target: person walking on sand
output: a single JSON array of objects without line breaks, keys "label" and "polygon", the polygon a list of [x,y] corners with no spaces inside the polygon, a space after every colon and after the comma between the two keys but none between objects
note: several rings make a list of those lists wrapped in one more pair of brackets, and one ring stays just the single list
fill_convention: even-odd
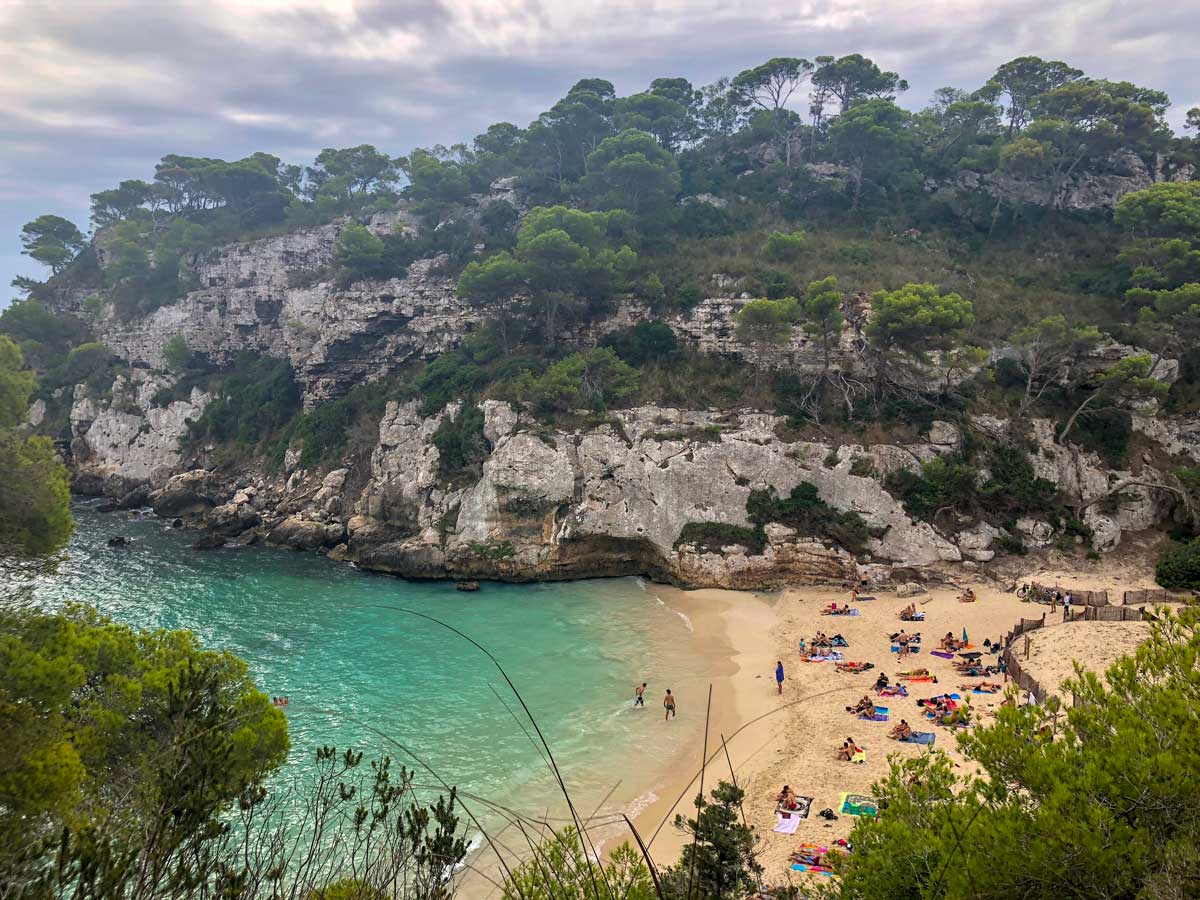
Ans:
[{"label": "person walking on sand", "polygon": [[647,687],[647,683],[642,683],[641,685],[635,688],[635,698],[634,707],[644,707],[644,693]]},{"label": "person walking on sand", "polygon": [[784,680],[784,669],[782,661],[777,661],[777,665],[775,673],[775,678],[777,682],[778,689],[778,693],[782,695],[782,687]]},{"label": "person walking on sand", "polygon": [[670,689],[666,689],[666,693],[663,702],[665,712],[664,721],[665,721],[676,715],[676,703],[675,698]]}]

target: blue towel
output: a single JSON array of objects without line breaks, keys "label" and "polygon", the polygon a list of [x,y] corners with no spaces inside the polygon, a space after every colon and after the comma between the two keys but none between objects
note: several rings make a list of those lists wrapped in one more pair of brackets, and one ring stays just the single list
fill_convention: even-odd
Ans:
[{"label": "blue towel", "polygon": [[903,742],[926,745],[934,745],[936,738],[936,734],[928,732],[914,732]]},{"label": "blue towel", "polygon": [[[909,650],[910,654],[915,654],[920,652],[920,647],[909,644]],[[899,653],[899,649],[900,649],[898,645],[892,645],[890,649],[894,653]]]}]

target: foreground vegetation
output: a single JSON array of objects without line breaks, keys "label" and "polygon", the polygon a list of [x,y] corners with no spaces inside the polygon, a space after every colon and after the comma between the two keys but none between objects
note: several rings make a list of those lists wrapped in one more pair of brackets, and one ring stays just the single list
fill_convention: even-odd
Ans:
[{"label": "foreground vegetation", "polygon": [[[460,815],[475,818],[453,787],[433,802],[417,798],[412,773],[382,758],[366,766],[360,753],[323,748],[317,752],[317,776],[297,794],[273,777],[288,750],[285,718],[248,680],[244,663],[227,654],[203,650],[187,632],[137,632],[77,607],[56,615],[9,611],[0,616],[0,720],[10,749],[0,767],[0,894],[7,897],[157,898],[168,897],[450,898],[468,848]],[[836,859],[837,878],[814,889],[827,898],[1103,897],[1184,900],[1200,889],[1200,700],[1196,685],[1200,662],[1200,613],[1189,607],[1176,615],[1160,612],[1147,642],[1100,677],[1082,671],[1064,688],[1076,698],[1073,707],[1002,705],[995,721],[960,736],[963,749],[980,768],[966,776],[939,752],[892,762],[889,775],[875,787],[882,814],[858,820],[849,839],[854,852]],[[504,897],[740,900],[762,883],[754,835],[741,819],[742,790],[723,781],[675,826],[692,838],[676,865],[659,870],[630,844],[598,862],[587,829],[571,828],[539,840],[524,821],[528,853],[501,852]],[[776,896],[798,896],[794,886]]]}]

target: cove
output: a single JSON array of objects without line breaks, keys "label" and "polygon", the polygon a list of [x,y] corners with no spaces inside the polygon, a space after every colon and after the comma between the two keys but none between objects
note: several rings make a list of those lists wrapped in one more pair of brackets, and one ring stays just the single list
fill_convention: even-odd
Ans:
[{"label": "cove", "polygon": [[[718,663],[705,653],[687,618],[656,596],[654,585],[632,578],[517,585],[484,583],[479,593],[457,592],[451,582],[414,582],[363,572],[316,555],[264,548],[192,551],[192,536],[148,514],[99,513],[86,501],[75,504],[76,534],[54,566],[7,562],[0,572],[0,602],[54,609],[71,600],[91,604],[117,621],[144,627],[187,628],[197,633],[206,646],[230,650],[247,660],[258,686],[269,695],[287,695],[291,752],[280,777],[304,779],[320,746],[355,747],[367,757],[388,753],[396,765],[420,768],[398,745],[427,761],[447,784],[537,817],[562,809],[556,785],[530,735],[533,730],[499,672],[481,651],[442,626],[399,610],[404,607],[444,621],[486,646],[509,674],[542,729],[579,808],[627,809],[656,788],[675,755],[696,741],[703,726],[703,695]],[[664,726],[659,702],[667,686],[680,697],[680,719]],[[649,681],[646,710],[631,708],[634,684]],[[118,535],[133,539],[127,547],[108,547],[107,540]]]}]

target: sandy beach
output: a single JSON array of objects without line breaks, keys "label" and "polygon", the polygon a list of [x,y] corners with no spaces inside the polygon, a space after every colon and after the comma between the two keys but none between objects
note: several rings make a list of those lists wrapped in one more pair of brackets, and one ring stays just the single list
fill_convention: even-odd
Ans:
[{"label": "sandy beach", "polygon": [[[954,733],[925,720],[916,700],[945,692],[965,693],[958,686],[971,680],[954,671],[951,661],[930,655],[947,631],[960,639],[965,628],[973,648],[982,651],[985,638],[997,642],[1019,619],[1039,616],[1049,608],[1027,603],[993,583],[970,583],[978,599],[973,603],[958,602],[961,587],[935,588],[912,599],[899,599],[893,591],[872,591],[876,600],[852,604],[860,613],[850,618],[821,615],[822,606],[850,601],[849,591],[805,586],[767,595],[715,590],[681,591],[659,587],[656,593],[671,606],[685,611],[702,628],[721,628],[723,637],[714,641],[714,650],[727,645],[735,671],[714,683],[705,791],[733,772],[746,793],[745,817],[757,834],[767,883],[779,884],[805,877],[790,870],[789,856],[804,840],[826,845],[849,834],[856,820],[847,814],[829,822],[816,814],[827,807],[837,813],[842,792],[870,794],[872,785],[886,773],[890,756],[917,756],[931,748],[887,739],[887,732],[903,718],[916,730],[936,733],[935,751],[948,753],[958,765],[971,766],[959,752]],[[1035,632],[1037,652],[1030,658],[1044,684],[1057,683],[1073,674],[1075,661],[1101,672],[1114,658],[1133,649],[1148,631],[1141,623],[1078,623]],[[659,865],[675,863],[686,838],[671,824],[676,813],[692,814],[703,748],[698,741],[673,760],[656,802],[638,813],[635,824]],[[1032,566],[1024,579],[1079,589],[1108,590],[1119,599],[1121,591],[1154,586],[1148,569],[1128,558],[1082,572]],[[798,640],[810,641],[817,631],[845,636],[844,659],[875,664],[863,674],[841,674],[831,662],[801,663]],[[785,783],[813,803],[793,835],[774,833],[776,796]],[[909,684],[907,697],[876,698],[872,687],[881,671],[895,682],[897,671],[926,667],[939,682]],[[902,628],[923,635],[921,652],[900,663],[888,636]],[[889,710],[887,722],[865,721],[846,711],[866,693]],[[976,719],[985,718],[1003,699],[1003,694],[967,694]],[[868,751],[864,764],[836,760],[835,751],[848,736]],[[911,602],[926,616],[923,623],[901,623],[897,612]],[[785,664],[783,695],[777,694],[774,672],[777,659]],[[703,715],[703,700],[690,706],[689,715]]]}]

